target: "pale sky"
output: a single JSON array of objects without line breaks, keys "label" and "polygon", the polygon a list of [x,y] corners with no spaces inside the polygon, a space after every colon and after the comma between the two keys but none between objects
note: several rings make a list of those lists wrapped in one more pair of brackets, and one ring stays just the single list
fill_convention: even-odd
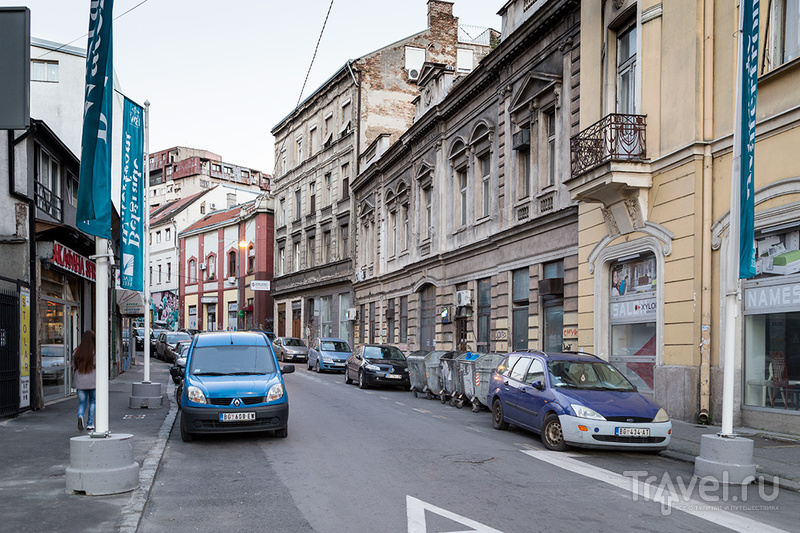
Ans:
[{"label": "pale sky", "polygon": [[[224,161],[272,173],[274,166],[273,139],[269,131],[295,107],[331,0],[145,0],[143,4],[114,22],[114,67],[123,93],[140,104],[149,99],[151,115],[150,146],[153,152],[175,146],[202,148],[221,155]],[[303,97],[309,95],[346,62],[427,28],[427,0],[335,0]],[[28,6],[31,11],[31,36],[60,43],[85,48],[90,0],[0,0],[0,6]],[[489,27],[500,30],[501,20],[496,13],[508,0],[454,0],[454,13],[462,24]],[[140,4],[143,0],[114,0],[114,18]]]}]

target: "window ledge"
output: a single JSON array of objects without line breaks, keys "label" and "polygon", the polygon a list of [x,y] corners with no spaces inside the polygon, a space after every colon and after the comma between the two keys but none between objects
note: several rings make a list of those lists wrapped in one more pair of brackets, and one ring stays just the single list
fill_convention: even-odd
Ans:
[{"label": "window ledge", "polygon": [[758,77],[758,83],[766,82],[771,80],[772,78],[776,78],[781,76],[784,74],[794,70],[800,65],[800,56],[787,62],[775,68],[768,72],[763,74]]}]

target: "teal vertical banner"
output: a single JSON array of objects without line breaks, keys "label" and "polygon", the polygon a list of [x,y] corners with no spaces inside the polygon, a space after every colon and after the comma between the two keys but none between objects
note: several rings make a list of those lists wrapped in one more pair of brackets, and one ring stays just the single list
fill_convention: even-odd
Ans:
[{"label": "teal vertical banner", "polygon": [[754,152],[756,136],[756,124],[759,35],[759,0],[742,0],[740,7],[743,11],[742,18],[743,22],[740,51],[743,55],[740,90],[741,94],[741,130],[739,139],[741,150],[740,179],[741,184],[740,207],[739,279],[748,279],[756,276],[756,258],[754,228]]},{"label": "teal vertical banner", "polygon": [[125,98],[124,103],[122,131],[122,174],[120,212],[120,251],[121,259],[120,284],[121,288],[143,292],[144,266],[144,249],[143,244],[145,203],[144,192],[145,188],[143,167],[144,163],[144,112],[142,107]]},{"label": "teal vertical banner", "polygon": [[113,80],[112,19],[113,0],[93,0],[90,5],[90,14],[87,51],[85,96],[80,171],[77,205],[77,227],[89,234],[111,240],[111,215],[112,211],[111,192],[111,143]]}]

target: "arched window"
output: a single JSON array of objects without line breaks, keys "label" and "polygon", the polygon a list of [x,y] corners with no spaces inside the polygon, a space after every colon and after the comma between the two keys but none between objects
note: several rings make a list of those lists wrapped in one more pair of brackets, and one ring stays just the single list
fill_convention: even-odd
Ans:
[{"label": "arched window", "polygon": [[196,263],[195,259],[190,259],[188,265],[188,283],[196,283]]}]

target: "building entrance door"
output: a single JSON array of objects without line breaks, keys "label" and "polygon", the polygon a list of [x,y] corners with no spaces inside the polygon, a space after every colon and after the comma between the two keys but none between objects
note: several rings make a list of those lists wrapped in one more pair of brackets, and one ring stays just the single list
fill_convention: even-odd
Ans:
[{"label": "building entrance door", "polygon": [[292,336],[294,337],[301,338],[302,334],[301,315],[301,309],[292,309]]},{"label": "building entrance door", "polygon": [[419,348],[422,350],[435,350],[435,325],[436,321],[435,296],[435,286],[429,285],[423,289],[421,293],[420,324],[419,330],[420,334],[420,343]]}]

